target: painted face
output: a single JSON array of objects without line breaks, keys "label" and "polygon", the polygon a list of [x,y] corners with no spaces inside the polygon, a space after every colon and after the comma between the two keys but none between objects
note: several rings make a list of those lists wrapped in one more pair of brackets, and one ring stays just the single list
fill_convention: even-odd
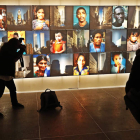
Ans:
[{"label": "painted face", "polygon": [[86,13],[84,9],[79,9],[77,13],[77,17],[80,22],[84,22],[86,19]]},{"label": "painted face", "polygon": [[63,37],[62,37],[61,33],[55,33],[55,38],[59,43],[61,41]]},{"label": "painted face", "polygon": [[116,66],[120,66],[122,63],[122,58],[123,60],[122,54],[118,55],[120,54],[116,54],[115,56],[114,54],[114,62]]},{"label": "painted face", "polygon": [[43,9],[39,9],[37,12],[37,15],[38,19],[43,20],[45,15],[44,12],[44,10]]},{"label": "painted face", "polygon": [[119,23],[119,24],[124,22],[124,12],[122,8],[119,8],[115,9],[114,17],[115,17],[117,23]]},{"label": "painted face", "polygon": [[80,55],[77,62],[78,66],[78,67],[82,67],[83,68],[85,64],[85,57],[82,55]]},{"label": "painted face", "polygon": [[46,69],[47,65],[47,61],[45,60],[41,60],[38,64],[39,70],[44,71]]},{"label": "painted face", "polygon": [[132,43],[135,43],[138,39],[138,34],[133,34],[135,35],[130,35],[130,38],[129,38]]},{"label": "painted face", "polygon": [[102,35],[99,33],[97,33],[94,38],[93,40],[95,45],[98,46],[100,46],[102,41]]}]

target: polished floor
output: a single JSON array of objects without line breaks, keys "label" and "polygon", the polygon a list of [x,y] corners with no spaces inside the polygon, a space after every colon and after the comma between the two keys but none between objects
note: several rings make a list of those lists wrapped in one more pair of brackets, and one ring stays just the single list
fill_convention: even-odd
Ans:
[{"label": "polished floor", "polygon": [[4,114],[4,118],[0,120],[0,140],[140,140],[140,125],[136,121],[131,114],[129,110],[126,111],[123,96],[125,95],[124,88],[107,88],[103,89],[96,89],[78,90],[56,91],[57,96],[63,107],[63,109],[57,108],[54,110],[43,113],[38,113],[37,110],[40,109],[40,93],[18,93],[18,101],[26,107],[23,109],[13,110],[11,106],[9,94],[5,94],[0,100],[0,112]]}]

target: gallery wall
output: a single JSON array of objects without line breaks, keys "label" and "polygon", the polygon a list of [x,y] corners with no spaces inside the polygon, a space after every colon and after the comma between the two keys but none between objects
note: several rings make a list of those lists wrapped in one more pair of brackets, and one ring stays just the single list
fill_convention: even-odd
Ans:
[{"label": "gallery wall", "polygon": [[[94,88],[107,87],[124,86],[126,81],[127,81],[129,74],[130,73],[121,74],[123,73],[119,74],[111,74],[97,75],[77,76],[69,76],[49,77],[45,78],[47,77],[40,78],[42,77],[37,78],[17,79],[15,79],[15,80],[17,87],[17,91],[20,92],[28,92],[28,91],[32,92],[37,91],[41,91],[48,87],[52,89],[56,89],[63,90],[61,89],[84,88]],[[91,5],[93,6],[98,5],[103,5],[107,6],[112,5],[136,5],[140,2],[138,1],[129,1],[114,1],[114,3],[111,1],[81,1],[83,0],[77,1],[52,1],[27,1],[23,0],[25,1],[12,1],[10,4],[10,1],[8,1],[0,2],[1,5]],[[7,92],[8,90],[6,89],[5,91]]]}]

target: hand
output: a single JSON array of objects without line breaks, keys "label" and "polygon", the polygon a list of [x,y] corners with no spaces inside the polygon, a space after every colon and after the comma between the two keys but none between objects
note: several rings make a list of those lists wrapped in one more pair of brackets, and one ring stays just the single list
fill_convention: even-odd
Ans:
[{"label": "hand", "polygon": [[56,44],[60,44],[62,42],[56,42]]},{"label": "hand", "polygon": [[43,29],[43,25],[39,25],[41,26],[38,26],[34,29],[37,30],[42,30]]},{"label": "hand", "polygon": [[50,43],[53,43],[53,40],[50,40]]},{"label": "hand", "polygon": [[3,28],[3,26],[4,25],[0,24],[0,28]]},{"label": "hand", "polygon": [[120,64],[118,65],[117,66],[117,73],[120,73],[121,64]]},{"label": "hand", "polygon": [[50,40],[50,46],[54,45],[53,44],[53,40]]},{"label": "hand", "polygon": [[61,52],[55,51],[55,53],[59,53]]},{"label": "hand", "polygon": [[49,20],[46,20],[45,23],[49,28]]},{"label": "hand", "polygon": [[21,48],[27,49],[26,48],[26,46],[21,44],[20,47]]},{"label": "hand", "polygon": [[26,51],[26,46],[21,44],[19,47],[21,50]]}]

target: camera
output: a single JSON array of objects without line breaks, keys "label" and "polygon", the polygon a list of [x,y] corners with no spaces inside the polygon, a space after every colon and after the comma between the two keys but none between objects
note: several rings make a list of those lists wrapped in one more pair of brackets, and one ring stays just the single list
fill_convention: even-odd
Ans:
[{"label": "camera", "polygon": [[19,38],[19,41],[21,44],[23,39],[24,41],[24,38]]},{"label": "camera", "polygon": [[[24,63],[22,55],[20,58],[21,67],[24,67]],[[22,43],[22,40],[24,40],[24,38],[19,38],[19,42]],[[21,47],[25,45],[23,45],[21,44]]]}]

